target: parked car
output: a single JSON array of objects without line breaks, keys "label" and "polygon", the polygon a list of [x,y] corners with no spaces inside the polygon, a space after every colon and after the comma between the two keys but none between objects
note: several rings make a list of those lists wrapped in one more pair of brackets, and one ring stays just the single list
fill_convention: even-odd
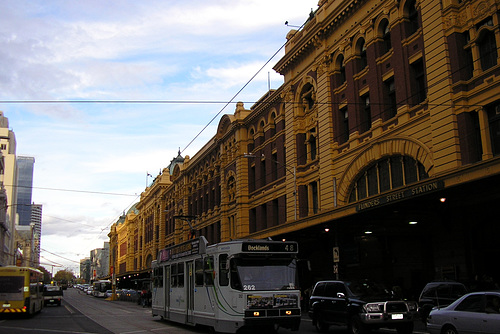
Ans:
[{"label": "parked car", "polygon": [[87,296],[88,295],[92,295],[93,289],[93,287],[91,286],[89,286],[86,291]]},{"label": "parked car", "polygon": [[452,281],[440,281],[428,283],[421,292],[418,302],[419,304],[419,310],[420,316],[423,322],[426,322],[427,317],[434,306],[442,307],[450,304],[468,292],[464,284]]},{"label": "parked car", "polygon": [[111,290],[107,290],[105,293],[105,297],[108,298],[112,296],[113,291]]},{"label": "parked car", "polygon": [[427,329],[429,333],[436,334],[479,333],[490,334],[499,333],[500,325],[500,291],[493,291],[489,292],[475,292],[464,295],[448,306],[444,307],[436,307],[430,313],[427,319]]},{"label": "parked car", "polygon": [[320,281],[315,285],[309,301],[309,315],[313,321],[313,325],[321,332],[326,332],[330,325],[347,325],[350,333],[357,334],[368,332],[372,329],[385,328],[395,328],[399,334],[407,334],[412,333],[414,326],[414,320],[418,318],[418,308],[416,302],[400,300],[396,299],[395,294],[379,284],[368,280],[359,281]]}]

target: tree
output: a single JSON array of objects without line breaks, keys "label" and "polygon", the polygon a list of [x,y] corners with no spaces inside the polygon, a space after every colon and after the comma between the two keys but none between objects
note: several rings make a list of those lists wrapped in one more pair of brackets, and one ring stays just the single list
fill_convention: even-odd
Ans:
[{"label": "tree", "polygon": [[43,273],[43,280],[44,284],[49,284],[51,281],[51,275],[49,271],[47,270],[42,266],[41,265],[38,269],[42,271]]},{"label": "tree", "polygon": [[60,281],[64,280],[67,282],[71,281],[76,278],[75,277],[72,271],[66,270],[60,270],[55,274],[53,279],[56,281]]}]

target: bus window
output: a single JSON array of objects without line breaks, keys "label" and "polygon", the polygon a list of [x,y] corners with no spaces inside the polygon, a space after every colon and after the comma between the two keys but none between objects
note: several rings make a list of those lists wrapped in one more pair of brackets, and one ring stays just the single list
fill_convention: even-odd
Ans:
[{"label": "bus window", "polygon": [[203,286],[204,279],[203,264],[203,259],[201,258],[195,260],[195,285],[198,286]]},{"label": "bus window", "polygon": [[214,260],[212,256],[207,256],[205,259],[204,269],[205,277],[205,285],[208,286],[213,286],[214,284]]},{"label": "bus window", "polygon": [[228,255],[226,254],[223,254],[219,255],[219,285],[222,286],[228,286],[229,284],[229,270],[227,264]]},{"label": "bus window", "polygon": [[5,294],[21,294],[23,293],[24,285],[24,277],[22,276],[3,276],[1,277],[0,278],[0,293]]}]

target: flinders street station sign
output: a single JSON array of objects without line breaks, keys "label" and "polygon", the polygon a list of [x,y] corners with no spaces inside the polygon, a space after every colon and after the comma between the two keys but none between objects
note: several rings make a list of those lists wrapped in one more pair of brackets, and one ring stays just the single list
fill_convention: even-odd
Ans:
[{"label": "flinders street station sign", "polygon": [[435,191],[439,190],[444,188],[444,181],[434,181],[434,182],[418,185],[412,187],[406,188],[400,191],[390,193],[386,195],[381,196],[362,202],[356,206],[356,211],[361,211],[375,208],[380,206],[389,204],[395,202],[410,199],[417,196],[426,194]]}]

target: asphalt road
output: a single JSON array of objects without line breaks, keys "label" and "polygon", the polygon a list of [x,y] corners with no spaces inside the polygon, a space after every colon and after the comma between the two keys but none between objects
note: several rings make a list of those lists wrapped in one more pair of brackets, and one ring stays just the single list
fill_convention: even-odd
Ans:
[{"label": "asphalt road", "polygon": [[[62,306],[46,306],[41,313],[29,318],[5,316],[0,316],[0,334],[23,334],[27,333],[56,334],[132,334],[154,333],[159,334],[167,333],[172,334],[196,333],[209,334],[209,329],[182,325],[162,320],[158,317],[152,317],[151,308],[144,308],[136,303],[127,301],[111,301],[86,295],[77,289],[70,288],[64,291],[64,298]],[[294,332],[284,329],[279,329],[278,334],[310,333],[318,334],[308,317],[304,314],[299,332]],[[346,328],[332,326],[328,334],[347,334]],[[421,324],[417,324],[414,333],[419,334],[426,333]],[[382,330],[373,333],[395,333],[395,330]]]}]

